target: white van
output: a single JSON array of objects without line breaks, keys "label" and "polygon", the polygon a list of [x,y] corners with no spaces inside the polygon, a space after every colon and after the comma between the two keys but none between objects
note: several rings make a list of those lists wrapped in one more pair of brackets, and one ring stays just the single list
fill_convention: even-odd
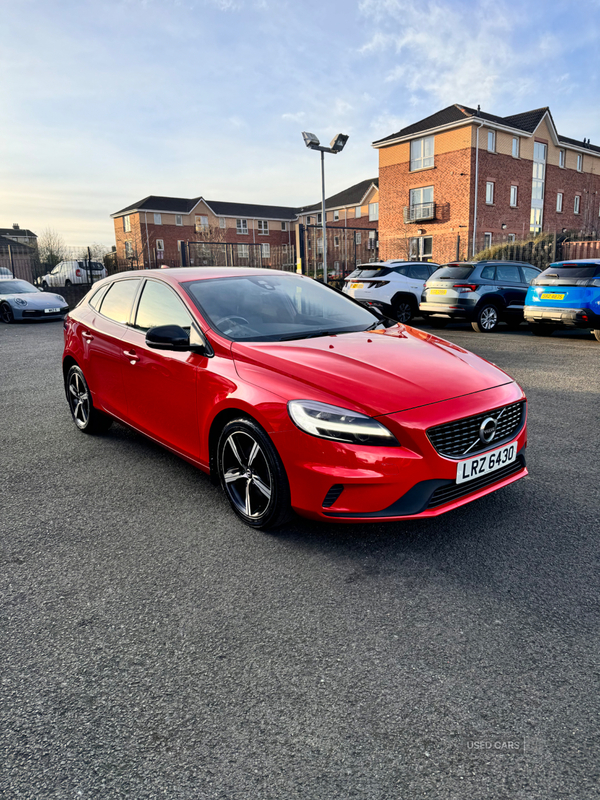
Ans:
[{"label": "white van", "polygon": [[83,284],[96,282],[107,276],[107,271],[103,264],[99,262],[89,262],[86,260],[70,260],[68,261],[63,261],[56,265],[52,271],[42,276],[36,280],[36,284],[43,289],[51,287],[68,287],[74,284]]}]

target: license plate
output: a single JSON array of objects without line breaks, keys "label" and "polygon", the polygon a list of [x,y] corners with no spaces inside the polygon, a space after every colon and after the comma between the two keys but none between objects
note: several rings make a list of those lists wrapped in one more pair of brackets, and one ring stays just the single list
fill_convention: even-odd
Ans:
[{"label": "license plate", "polygon": [[504,447],[494,450],[473,458],[459,462],[457,466],[457,472],[456,483],[458,484],[466,482],[490,473],[516,460],[517,452],[516,443],[513,443]]},{"label": "license plate", "polygon": [[431,289],[429,293],[432,295],[445,295],[447,294],[447,290],[445,289]]},{"label": "license plate", "polygon": [[48,308],[44,310],[44,313],[50,314],[51,313],[58,313],[60,310],[60,308]]},{"label": "license plate", "polygon": [[565,298],[565,294],[548,293],[545,293],[541,294],[541,299],[563,300]]},{"label": "license plate", "polygon": [[363,283],[352,283],[351,286],[351,288],[356,289],[362,289],[363,287]]}]

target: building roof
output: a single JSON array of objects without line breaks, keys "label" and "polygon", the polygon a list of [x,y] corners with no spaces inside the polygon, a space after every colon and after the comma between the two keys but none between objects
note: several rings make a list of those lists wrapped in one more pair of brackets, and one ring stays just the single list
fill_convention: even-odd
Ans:
[{"label": "building roof", "polygon": [[125,214],[129,211],[142,210],[160,211],[174,213],[189,213],[199,201],[200,197],[190,199],[159,196],[150,195],[142,200],[132,204],[124,208],[112,215],[113,217]]},{"label": "building roof", "polygon": [[24,237],[28,237],[37,238],[36,234],[31,231],[27,229],[22,229],[18,228],[16,229],[12,228],[0,228],[0,236],[16,237],[20,238]]},{"label": "building roof", "polygon": [[[5,250],[10,245],[12,249],[18,248],[22,251],[34,251],[34,249],[30,246],[14,240],[0,234],[0,249]],[[35,236],[35,234],[31,234],[29,235]],[[6,229],[0,229],[1,230],[8,230]]]},{"label": "building roof", "polygon": [[229,202],[215,201],[205,200],[206,204],[217,216],[245,218],[263,218],[281,220],[293,220],[296,216],[296,209],[291,207]]},{"label": "building roof", "polygon": [[[555,131],[555,127],[549,107],[544,107],[529,111],[504,117],[499,116],[458,104],[454,104],[396,132],[372,143],[376,145],[402,138],[455,123],[466,122],[474,118],[515,129],[530,134],[534,133],[545,115],[549,116]],[[579,141],[562,136],[556,133],[558,140],[568,145],[600,152],[600,147],[593,145],[585,140]]]},{"label": "building roof", "polygon": [[[378,177],[364,180],[326,199],[326,209],[331,209],[358,205],[362,201],[372,185],[378,188]],[[308,206],[302,207],[297,209],[298,214],[314,211],[319,211],[323,205],[319,202]]]}]

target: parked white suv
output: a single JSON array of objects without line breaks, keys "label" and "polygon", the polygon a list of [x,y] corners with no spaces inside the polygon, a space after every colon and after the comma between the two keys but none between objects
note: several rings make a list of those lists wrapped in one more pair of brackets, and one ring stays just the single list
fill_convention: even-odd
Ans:
[{"label": "parked white suv", "polygon": [[418,262],[391,260],[390,261],[360,265],[345,279],[342,291],[367,306],[372,306],[385,315],[404,323],[409,323],[418,312],[424,285],[428,278],[438,269],[440,265],[430,262]]},{"label": "parked white suv", "polygon": [[66,287],[76,284],[92,283],[107,277],[107,271],[101,262],[93,262],[84,261],[70,260],[68,261],[63,261],[56,265],[53,270],[37,279],[35,283],[45,289],[49,287]]}]

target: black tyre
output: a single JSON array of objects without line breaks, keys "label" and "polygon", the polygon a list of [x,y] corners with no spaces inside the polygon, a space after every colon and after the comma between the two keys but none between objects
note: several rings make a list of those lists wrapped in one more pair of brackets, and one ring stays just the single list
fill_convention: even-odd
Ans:
[{"label": "black tyre", "polygon": [[72,286],[72,282],[68,279],[66,280],[65,281],[65,288],[71,287]]},{"label": "black tyre", "polygon": [[48,284],[46,280],[42,281],[42,288],[44,291],[48,289]]},{"label": "black tyre", "polygon": [[490,333],[496,330],[500,320],[500,316],[497,307],[491,304],[486,304],[479,309],[475,320],[471,324],[474,331],[481,333]]},{"label": "black tyre", "polygon": [[553,334],[554,330],[551,326],[538,323],[529,323],[529,329],[535,336],[548,337]]},{"label": "black tyre", "polygon": [[416,302],[406,297],[402,297],[395,300],[392,306],[392,318],[403,324],[408,324],[412,320],[416,313],[417,308],[416,306]]},{"label": "black tyre", "polygon": [[78,429],[84,433],[97,434],[105,432],[112,423],[112,419],[106,415],[94,408],[90,392],[82,370],[74,364],[68,371],[65,383],[65,387],[67,398],[73,419]]},{"label": "black tyre", "polygon": [[291,512],[289,484],[283,463],[266,432],[255,422],[248,418],[240,418],[227,423],[219,438],[217,452],[218,471],[221,485],[234,511],[245,523],[254,528],[263,529],[278,527],[290,518]]},{"label": "black tyre", "polygon": [[2,303],[0,306],[0,318],[4,324],[10,324],[14,322],[14,316],[11,308],[8,303]]},{"label": "black tyre", "polygon": [[592,332],[597,341],[600,342],[600,330],[596,329],[597,330],[593,330]]},{"label": "black tyre", "polygon": [[449,319],[440,317],[430,317],[425,321],[433,328],[438,329],[442,329],[446,327],[449,323]]}]

